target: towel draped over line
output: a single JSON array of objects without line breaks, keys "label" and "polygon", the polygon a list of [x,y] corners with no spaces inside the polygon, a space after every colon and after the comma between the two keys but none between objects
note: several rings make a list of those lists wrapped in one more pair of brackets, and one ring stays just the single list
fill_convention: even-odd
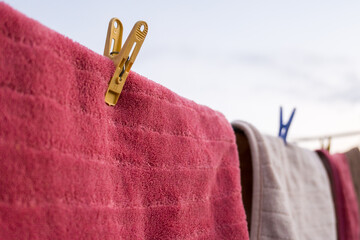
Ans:
[{"label": "towel draped over line", "polygon": [[245,214],[241,198],[239,163],[234,133],[231,126],[222,114],[183,98],[163,87],[133,72],[130,73],[118,103],[114,108],[104,104],[104,94],[114,69],[113,63],[108,59],[91,51],[14,10],[2,2],[0,6],[0,89],[0,239],[195,239],[248,239]]},{"label": "towel draped over line", "polygon": [[[315,152],[300,148],[291,144],[285,145],[281,138],[273,137],[260,134],[258,130],[250,124],[242,121],[236,121],[232,123],[238,139],[241,170],[244,201],[246,213],[249,217],[250,239],[292,239],[296,240],[311,239],[337,239],[334,205],[328,176],[322,162]],[[246,178],[245,171],[252,171],[253,176]],[[247,200],[250,194],[252,197],[252,201]],[[244,163],[244,161],[251,161],[251,163]],[[253,187],[247,187],[249,183]]]}]

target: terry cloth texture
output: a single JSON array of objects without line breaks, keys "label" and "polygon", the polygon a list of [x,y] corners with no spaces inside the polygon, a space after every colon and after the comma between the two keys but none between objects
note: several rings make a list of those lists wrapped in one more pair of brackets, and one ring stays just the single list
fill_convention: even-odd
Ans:
[{"label": "terry cloth texture", "polygon": [[318,153],[321,158],[326,161],[329,166],[331,181],[332,185],[336,211],[338,234],[338,240],[358,240],[360,236],[359,221],[359,212],[358,208],[356,195],[348,163],[345,154],[338,154],[330,155],[327,151],[323,150],[319,150]]},{"label": "terry cloth texture", "polygon": [[[246,122],[237,121],[232,124],[238,138],[238,143],[243,149],[239,148],[241,171],[241,175],[252,169],[252,192],[248,192],[250,179],[241,178],[246,213],[251,215],[250,230],[250,239],[292,239],[296,240],[313,239],[336,239],[336,225],[334,205],[328,176],[322,162],[315,152],[300,148],[291,144],[285,145],[281,138],[273,137],[260,134],[258,130]],[[252,201],[250,206],[245,197],[252,193]],[[252,161],[246,164],[242,161]]]},{"label": "terry cloth texture", "polygon": [[[359,148],[354,148],[345,153],[345,154],[348,161],[352,178],[357,198],[359,212],[360,210],[360,153]],[[360,225],[360,220],[359,223]]]},{"label": "terry cloth texture", "polygon": [[108,59],[95,53],[28,18],[0,2],[0,150],[1,154],[0,169],[0,239],[214,239],[248,239],[245,215],[241,199],[240,174],[236,142],[232,128],[222,114],[183,98],[161,86],[135,73],[130,73],[118,103],[115,107],[108,107],[104,101],[104,94],[114,69],[113,63]]}]

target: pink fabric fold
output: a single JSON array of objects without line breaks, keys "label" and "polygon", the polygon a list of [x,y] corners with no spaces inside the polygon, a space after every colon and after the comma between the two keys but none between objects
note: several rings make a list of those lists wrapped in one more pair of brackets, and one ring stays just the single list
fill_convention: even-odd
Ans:
[{"label": "pink fabric fold", "polygon": [[0,216],[0,239],[225,239],[248,239],[245,214],[241,198],[239,163],[234,133],[230,125],[222,114],[183,98],[163,87],[133,72],[129,76],[117,105],[111,108],[104,103],[104,95],[114,67],[110,60],[101,56],[28,18],[4,4],[0,3]]},{"label": "pink fabric fold", "polygon": [[345,154],[336,154],[330,155],[327,151],[323,150],[317,150],[318,153],[328,166],[329,174],[331,182],[335,205],[337,221],[338,235],[338,240],[357,240],[360,238],[359,219],[359,212],[357,203],[357,199],[348,163]]}]

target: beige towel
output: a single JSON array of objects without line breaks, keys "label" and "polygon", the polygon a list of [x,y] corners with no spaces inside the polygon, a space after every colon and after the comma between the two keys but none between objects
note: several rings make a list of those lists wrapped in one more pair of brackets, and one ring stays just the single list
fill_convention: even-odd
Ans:
[{"label": "beige towel", "polygon": [[[290,144],[285,145],[282,139],[275,137],[261,135],[254,127],[247,123],[241,121],[237,121],[232,124],[238,138],[241,172],[241,176],[252,168],[253,182],[249,179],[242,178],[244,204],[249,217],[250,239],[288,239],[301,240],[306,239],[317,240],[322,239],[331,240],[337,237],[334,205],[328,176],[322,162],[315,152],[309,151]],[[247,199],[252,194],[251,205]],[[247,184],[253,185],[250,191]],[[242,162],[251,160],[251,164]]]}]

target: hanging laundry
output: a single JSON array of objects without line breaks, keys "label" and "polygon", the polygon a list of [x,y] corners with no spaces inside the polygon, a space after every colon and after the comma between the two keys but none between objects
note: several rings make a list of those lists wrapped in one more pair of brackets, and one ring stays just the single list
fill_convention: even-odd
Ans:
[{"label": "hanging laundry", "polygon": [[245,210],[249,219],[250,239],[292,239],[296,240],[313,239],[337,239],[335,212],[328,175],[320,159],[315,152],[300,148],[291,144],[285,144],[283,139],[260,134],[258,130],[250,124],[242,121],[236,121],[232,124],[236,134],[239,152],[241,171],[241,180],[243,192]]},{"label": "hanging laundry", "polygon": [[[357,198],[358,205],[358,209],[360,212],[360,153],[359,148],[354,148],[345,153],[349,165],[352,178]],[[359,223],[360,225],[360,220]]]},{"label": "hanging laundry", "polygon": [[233,130],[223,115],[204,106],[200,106],[131,71],[116,106],[110,107],[104,103],[104,95],[115,68],[111,60],[95,53],[15,11],[4,3],[0,3],[0,153],[0,240],[13,239],[248,239],[245,215],[241,197],[239,161]]},{"label": "hanging laundry", "polygon": [[348,163],[345,154],[338,154],[330,155],[327,151],[323,150],[317,151],[319,155],[328,166],[327,167],[331,181],[333,192],[335,204],[337,221],[338,235],[338,240],[358,240],[360,236],[359,219],[359,212],[356,194],[352,180],[350,171]]}]

